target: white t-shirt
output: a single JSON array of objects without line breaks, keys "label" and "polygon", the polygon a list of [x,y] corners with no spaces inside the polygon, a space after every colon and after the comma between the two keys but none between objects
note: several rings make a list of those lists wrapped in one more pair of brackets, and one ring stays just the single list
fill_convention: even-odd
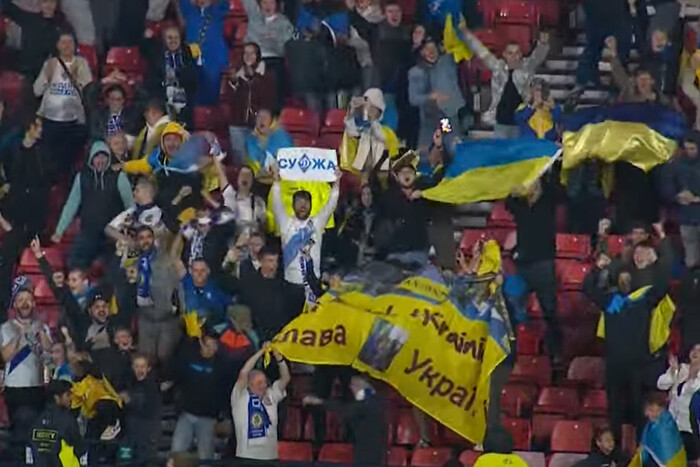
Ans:
[{"label": "white t-shirt", "polygon": [[222,194],[223,200],[223,204],[235,213],[237,223],[246,227],[259,228],[265,223],[267,212],[266,205],[263,199],[251,194],[247,196],[239,195],[230,184],[224,190]]},{"label": "white t-shirt", "polygon": [[[4,386],[16,388],[41,386],[43,383],[42,365],[38,355],[32,350],[10,373],[10,363],[6,362],[4,373]],[[38,333],[40,329],[45,328],[43,324],[38,321],[32,320],[29,329],[31,330],[20,338],[19,349],[23,348],[28,344],[33,348],[39,341]],[[2,324],[0,331],[2,338],[3,345],[7,345],[17,337],[19,331],[13,319]],[[43,330],[49,335],[47,328]]]},{"label": "white t-shirt", "polygon": [[263,404],[272,424],[267,431],[265,437],[252,440],[248,440],[248,408],[250,396],[246,385],[237,382],[233,389],[231,396],[231,405],[237,443],[236,456],[241,458],[261,460],[274,460],[278,459],[277,445],[278,405],[286,396],[286,391],[281,390],[279,381],[275,381],[267,390],[263,399]]}]

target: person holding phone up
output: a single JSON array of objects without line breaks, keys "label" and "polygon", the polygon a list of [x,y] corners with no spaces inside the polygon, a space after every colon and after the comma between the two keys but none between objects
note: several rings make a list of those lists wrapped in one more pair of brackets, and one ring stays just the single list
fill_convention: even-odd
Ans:
[{"label": "person holding phone up", "polygon": [[520,136],[528,138],[545,139],[556,142],[559,138],[562,112],[561,106],[557,105],[551,95],[549,84],[541,78],[534,78],[530,86],[529,93],[529,99],[527,104],[521,104],[515,112],[515,120],[519,128]]}]

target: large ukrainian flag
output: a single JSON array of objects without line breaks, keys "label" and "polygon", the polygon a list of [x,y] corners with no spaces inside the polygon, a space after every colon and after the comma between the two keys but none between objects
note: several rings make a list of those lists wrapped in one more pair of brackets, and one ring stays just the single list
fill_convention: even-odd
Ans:
[{"label": "large ukrainian flag", "polygon": [[673,155],[677,146],[676,140],[682,137],[685,131],[685,123],[682,115],[664,106],[652,104],[620,104],[612,106],[604,106],[586,109],[566,117],[564,121],[562,171],[563,179],[567,171],[589,159],[597,159],[607,163],[622,161],[627,162],[645,171],[649,171],[655,166],[669,160]]},{"label": "large ukrainian flag", "polygon": [[559,152],[559,147],[554,143],[546,140],[524,139],[509,139],[507,140],[491,140],[469,141],[458,144],[455,150],[455,156],[448,168],[442,181],[433,188],[423,191],[423,197],[436,201],[453,204],[471,203],[487,200],[495,200],[507,197],[517,187],[531,183],[541,175]]},{"label": "large ukrainian flag", "polygon": [[684,467],[687,465],[685,449],[678,429],[676,423],[671,415],[668,411],[663,411],[658,420],[654,421],[648,422],[643,432],[641,439],[640,446],[635,456],[630,463],[628,467],[641,467],[648,464],[648,459],[653,459],[656,465],[663,467]]}]

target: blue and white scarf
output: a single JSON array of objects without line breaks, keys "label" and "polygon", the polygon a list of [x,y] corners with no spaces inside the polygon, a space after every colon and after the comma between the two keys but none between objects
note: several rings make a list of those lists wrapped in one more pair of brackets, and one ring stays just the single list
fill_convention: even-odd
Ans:
[{"label": "blue and white scarf", "polygon": [[153,251],[139,254],[138,268],[139,278],[137,289],[137,300],[151,300],[151,287],[150,280],[152,273],[152,262],[155,252]]},{"label": "blue and white scarf", "polygon": [[271,427],[271,421],[261,398],[249,391],[248,412],[248,440],[262,439],[266,437],[268,429]]}]

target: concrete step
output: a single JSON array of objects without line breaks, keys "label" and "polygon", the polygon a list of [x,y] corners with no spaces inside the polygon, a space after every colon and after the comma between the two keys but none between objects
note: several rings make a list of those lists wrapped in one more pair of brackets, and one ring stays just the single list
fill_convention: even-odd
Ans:
[{"label": "concrete step", "polygon": [[[609,96],[609,92],[604,90],[596,89],[586,89],[580,98],[583,100],[598,100],[602,101],[606,100]],[[564,100],[568,97],[570,93],[570,89],[552,89],[551,92],[552,97],[557,101]]]},{"label": "concrete step", "polygon": [[562,56],[571,57],[576,57],[580,56],[583,52],[585,47],[582,45],[570,45],[568,46],[564,46],[562,49],[561,54]]}]

